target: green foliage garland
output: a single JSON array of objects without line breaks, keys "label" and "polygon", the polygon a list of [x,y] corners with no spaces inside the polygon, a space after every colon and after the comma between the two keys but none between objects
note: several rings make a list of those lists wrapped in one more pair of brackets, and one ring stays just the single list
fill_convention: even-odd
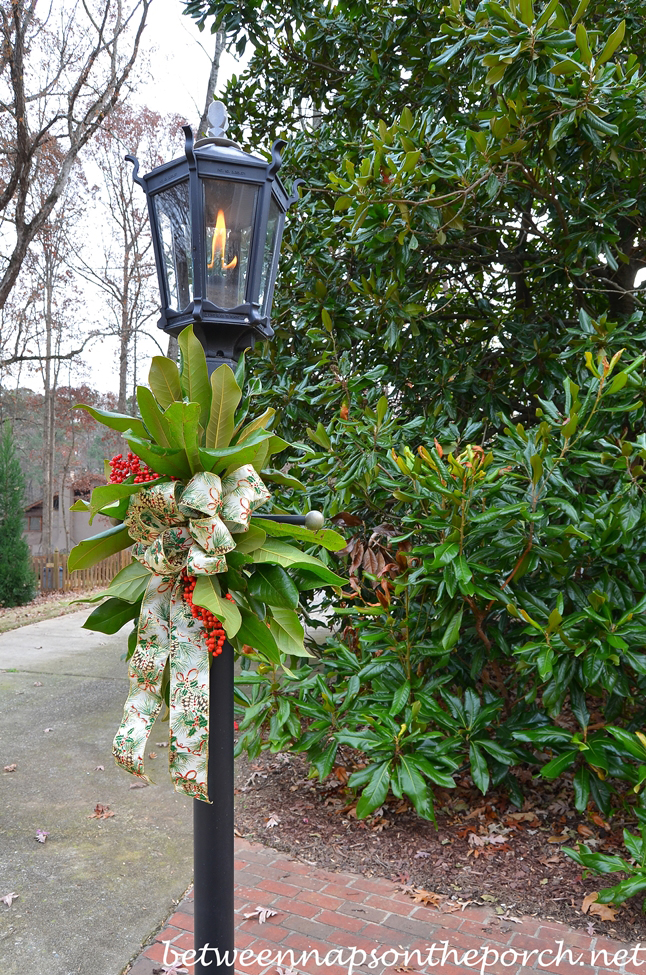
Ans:
[{"label": "green foliage garland", "polygon": [[[249,419],[250,397],[242,399],[243,364],[236,377],[228,366],[219,367],[209,379],[203,349],[190,326],[180,335],[181,367],[165,357],[153,358],[148,387],[138,387],[137,396],[141,418],[127,417],[105,411],[91,410],[98,422],[121,431],[131,450],[158,474],[157,480],[136,484],[132,474],[124,482],[95,488],[89,502],[77,501],[74,509],[112,517],[118,522],[114,527],[78,544],[69,555],[69,569],[85,568],[132,544],[124,519],[132,498],[144,488],[174,478],[183,484],[202,470],[223,476],[243,465],[251,465],[267,482],[275,478],[301,490],[302,484],[265,466],[271,457],[289,446],[270,430],[273,411]],[[193,595],[193,604],[206,608],[219,620],[237,652],[275,672],[291,658],[308,655],[303,642],[304,632],[298,616],[300,590],[309,590],[313,579],[317,588],[343,585],[345,580],[327,567],[321,560],[303,550],[302,545],[333,550],[343,547],[344,539],[331,529],[314,532],[299,526],[284,526],[265,519],[258,512],[247,531],[233,536],[237,547],[227,555],[227,570],[212,576],[199,576]],[[102,601],[86,621],[85,627],[112,634],[139,615],[139,607],[152,571],[135,560],[116,576],[107,590],[93,599]],[[134,633],[129,645],[129,657],[134,649]]]}]

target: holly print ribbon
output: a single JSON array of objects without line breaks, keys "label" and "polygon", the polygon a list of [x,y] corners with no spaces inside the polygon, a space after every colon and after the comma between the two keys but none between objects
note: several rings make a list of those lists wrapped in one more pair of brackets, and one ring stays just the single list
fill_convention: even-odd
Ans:
[{"label": "holly print ribbon", "polygon": [[237,547],[233,535],[248,531],[252,512],[269,499],[271,495],[252,466],[246,464],[223,478],[208,472],[197,473],[185,486],[177,480],[144,488],[131,498],[125,522],[134,541],[133,556],[153,572],[142,600],[135,650],[129,662],[130,687],[121,724],[114,740],[113,753],[119,766],[148,782],[144,769],[144,753],[149,734],[162,706],[162,678],[167,661],[170,669],[170,722],[169,767],[175,790],[208,802],[207,774],[209,722],[209,654],[201,623],[195,619],[183,597],[182,570],[193,576],[221,573],[227,570],[226,555]]}]

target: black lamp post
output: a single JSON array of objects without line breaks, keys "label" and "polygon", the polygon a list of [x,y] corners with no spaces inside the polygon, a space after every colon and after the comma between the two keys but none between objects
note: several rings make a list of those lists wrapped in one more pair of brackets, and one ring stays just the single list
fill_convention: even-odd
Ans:
[{"label": "black lamp post", "polygon": [[223,103],[214,101],[209,110],[209,137],[195,142],[191,126],[183,126],[186,137],[185,156],[162,165],[143,176],[138,175],[139,164],[134,156],[125,157],[134,164],[134,179],[146,192],[161,299],[161,317],[157,326],[176,336],[191,323],[205,350],[210,373],[224,362],[234,367],[241,352],[253,345],[256,338],[271,338],[270,313],[286,210],[299,196],[289,197],[278,176],[284,140],[273,143],[271,162],[243,151],[226,136],[227,116]]},{"label": "black lamp post", "polygon": [[[185,157],[167,163],[140,177],[136,157],[125,157],[134,164],[134,179],[146,191],[161,298],[160,328],[174,336],[191,323],[205,350],[209,373],[224,363],[234,368],[241,351],[253,346],[256,338],[271,338],[270,313],[286,210],[298,195],[289,197],[278,177],[284,141],[274,142],[271,162],[242,151],[226,137],[227,117],[223,103],[214,102],[209,111],[209,137],[195,142],[190,126],[183,127],[186,137]],[[234,775],[233,648],[227,643],[211,669],[208,786],[211,803],[193,799],[194,825],[195,973],[233,973],[234,927]],[[272,516],[276,519],[321,528],[324,518],[316,511],[304,516]]]}]

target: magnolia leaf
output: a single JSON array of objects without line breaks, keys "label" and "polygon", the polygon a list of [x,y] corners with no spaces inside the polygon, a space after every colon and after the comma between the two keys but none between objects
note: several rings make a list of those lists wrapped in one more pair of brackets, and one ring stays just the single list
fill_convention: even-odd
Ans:
[{"label": "magnolia leaf", "polygon": [[346,547],[346,540],[338,533],[331,529],[322,529],[318,531],[312,531],[304,526],[284,523],[262,518],[262,513],[252,519],[252,523],[261,527],[269,536],[278,537],[291,537],[319,545],[331,551],[338,551]]},{"label": "magnolia leaf", "polygon": [[241,653],[243,646],[250,646],[257,652],[263,655],[272,663],[279,666],[281,662],[280,652],[273,635],[265,623],[260,621],[255,614],[247,610],[241,609],[242,623],[235,637],[235,646]]},{"label": "magnolia leaf", "polygon": [[227,365],[222,365],[214,371],[211,377],[211,389],[212,393],[209,418],[206,430],[205,444],[207,448],[225,448],[229,446],[233,435],[235,411],[241,398],[241,391],[236,381],[232,369]]},{"label": "magnolia leaf", "polygon": [[103,485],[96,487],[92,492],[88,510],[90,511],[90,524],[95,515],[113,503],[128,497],[138,492],[144,486],[148,487],[154,483],[159,483],[162,478],[151,482],[141,483],[123,483]]},{"label": "magnolia leaf", "polygon": [[304,646],[304,629],[296,613],[293,609],[271,605],[270,629],[278,647],[282,653],[303,657],[313,657]]},{"label": "magnolia leaf", "polygon": [[356,813],[357,819],[363,819],[376,810],[384,801],[389,790],[391,765],[390,761],[386,761],[373,767],[372,775],[356,805]]},{"label": "magnolia leaf", "polygon": [[261,547],[253,552],[253,563],[261,563],[265,562],[277,564],[287,568],[291,567],[306,569],[317,575],[324,585],[339,586],[347,585],[347,581],[330,570],[318,559],[302,552],[294,546],[269,537]]},{"label": "magnolia leaf", "polygon": [[299,592],[294,582],[283,568],[277,565],[257,565],[255,572],[248,578],[248,591],[250,595],[264,603],[274,606],[295,609],[299,600]]},{"label": "magnolia leaf", "polygon": [[201,468],[199,453],[199,434],[198,429],[200,418],[200,405],[196,402],[177,402],[170,405],[163,415],[169,426],[170,437],[173,447],[183,447],[190,467],[191,474],[197,473]]},{"label": "magnolia leaf", "polygon": [[73,548],[68,558],[68,567],[69,571],[85,569],[133,544],[133,539],[129,536],[127,527],[121,524],[88,539],[83,540]]},{"label": "magnolia leaf", "polygon": [[84,404],[78,404],[73,408],[85,410],[96,420],[105,426],[120,432],[131,430],[138,436],[148,439],[148,432],[145,427],[143,422],[139,418],[95,408]]},{"label": "magnolia leaf", "polygon": [[154,471],[162,475],[175,476],[182,480],[187,479],[191,476],[191,470],[186,452],[183,448],[164,448],[144,441],[132,435],[126,435],[125,438],[132,451]]},{"label": "magnolia leaf", "polygon": [[114,597],[110,597],[93,611],[83,624],[83,628],[110,634],[116,633],[125,624],[140,614],[141,598],[134,603]]},{"label": "magnolia leaf", "polygon": [[243,427],[238,436],[237,442],[241,443],[258,430],[267,428],[275,415],[276,411],[272,408],[268,408],[262,415],[256,418]]},{"label": "magnolia leaf", "polygon": [[116,597],[130,603],[138,601],[143,594],[152,576],[151,570],[136,560],[118,572],[103,595]]},{"label": "magnolia leaf", "polygon": [[182,330],[178,339],[178,343],[181,354],[180,385],[185,398],[191,403],[199,404],[199,425],[205,430],[209,421],[211,410],[211,391],[205,354],[201,343],[194,333],[194,326],[190,325]]},{"label": "magnolia leaf", "polygon": [[245,533],[237,533],[234,537],[236,544],[236,553],[245,554],[251,553],[262,546],[266,540],[266,532],[252,524]]},{"label": "magnolia leaf", "polygon": [[216,449],[212,448],[199,448],[199,454],[201,463],[204,470],[215,473],[221,474],[229,468],[235,468],[249,463],[254,464],[260,450],[265,442],[271,439],[273,435],[264,430],[260,430],[249,438],[245,443]]},{"label": "magnolia leaf", "polygon": [[148,431],[159,446],[170,447],[172,443],[167,421],[154,396],[148,387],[137,386],[137,401],[142,418]]},{"label": "magnolia leaf", "polygon": [[193,603],[209,610],[222,624],[229,640],[237,634],[241,624],[241,614],[236,604],[222,596],[220,592],[219,584],[215,576],[199,576],[193,594]]},{"label": "magnolia leaf", "polygon": [[263,467],[262,474],[263,480],[279,484],[300,491],[306,491],[305,485],[295,477],[285,474],[281,471],[270,469]]},{"label": "magnolia leaf", "polygon": [[170,358],[159,356],[154,356],[152,361],[149,373],[149,385],[151,390],[160,406],[165,409],[176,401],[182,401],[182,393],[178,368],[176,363]]}]

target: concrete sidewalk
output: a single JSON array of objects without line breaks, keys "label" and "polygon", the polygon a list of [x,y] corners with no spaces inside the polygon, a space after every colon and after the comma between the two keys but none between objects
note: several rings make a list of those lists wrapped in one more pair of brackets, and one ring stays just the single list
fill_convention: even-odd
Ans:
[{"label": "concrete sidewalk", "polygon": [[[173,792],[167,769],[168,749],[155,746],[168,740],[168,724],[154,726],[147,751],[157,755],[146,763],[157,785],[132,789],[133,779],[115,766],[111,753],[112,740],[120,721],[127,692],[127,668],[121,657],[125,651],[127,630],[112,637],[82,629],[87,610],[24,627],[0,635],[0,897],[15,891],[19,896],[9,908],[0,903],[0,973],[8,975],[118,975],[183,894],[192,879],[192,801]],[[100,820],[89,818],[98,802],[111,808],[115,817]],[[51,834],[43,845],[34,839],[38,828]],[[16,764],[16,771],[2,772],[3,767]]]},{"label": "concrete sidewalk", "polygon": [[[238,839],[236,843],[236,947],[240,953],[235,971],[258,975],[276,974],[277,966],[313,975],[347,975],[349,958],[354,947],[355,970],[362,975],[396,972],[427,973],[431,975],[465,975],[483,971],[495,975],[537,975],[540,971],[562,975],[601,975],[618,972],[634,974],[646,972],[646,947],[635,956],[639,964],[620,964],[632,958],[636,945],[624,945],[596,933],[593,937],[565,925],[529,917],[507,920],[497,917],[494,910],[470,907],[449,913],[417,905],[410,896],[398,891],[394,883],[380,878],[368,878],[344,872],[331,872],[288,858],[274,850]],[[193,900],[190,892],[129,970],[129,975],[153,975],[163,969],[165,957],[168,966],[182,953],[193,948]],[[245,919],[258,905],[278,912],[261,925],[256,919]],[[320,954],[304,960],[301,953],[315,950]],[[554,964],[561,948],[561,962]]]}]

